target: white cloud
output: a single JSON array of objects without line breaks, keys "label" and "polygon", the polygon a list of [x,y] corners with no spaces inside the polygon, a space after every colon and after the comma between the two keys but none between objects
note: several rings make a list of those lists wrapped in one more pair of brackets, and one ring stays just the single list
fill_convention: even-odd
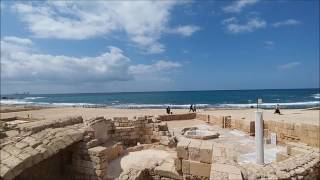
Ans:
[{"label": "white cloud", "polygon": [[258,2],[258,0],[238,0],[236,1],[235,1],[231,4],[229,6],[223,7],[223,9],[225,12],[232,13],[238,13],[242,11],[242,9],[249,5],[252,5]]},{"label": "white cloud", "polygon": [[288,19],[286,20],[277,22],[272,24],[273,27],[290,26],[292,26],[301,24],[301,22],[297,20],[293,19]]},{"label": "white cloud", "polygon": [[285,70],[294,68],[301,65],[301,63],[299,62],[288,62],[290,63],[280,65],[279,64],[278,69]]},{"label": "white cloud", "polygon": [[233,17],[232,17],[222,21],[222,24],[226,26],[226,30],[231,33],[238,34],[236,33],[252,32],[258,29],[265,28],[267,24],[266,21],[261,19],[257,17],[252,17],[248,19],[246,23],[242,24],[240,24],[237,18]]},{"label": "white cloud", "polygon": [[201,29],[199,26],[191,25],[186,25],[184,26],[179,26],[175,28],[171,29],[168,30],[168,33],[177,34],[178,34],[182,36],[186,36],[184,37],[190,36]]},{"label": "white cloud", "polygon": [[[123,33],[134,43],[147,52],[152,53],[159,53],[165,51],[164,45],[158,42],[162,35],[168,28],[168,22],[170,18],[172,8],[181,3],[174,1],[137,1],[133,2],[127,1],[92,1],[88,2],[82,1],[50,1],[42,3],[41,2],[27,3],[15,3],[13,8],[19,15],[22,21],[26,23],[28,28],[36,37],[45,38],[72,39],[76,39],[80,40],[105,35],[111,35],[115,32],[119,32]],[[189,28],[180,30],[183,35],[191,35],[195,29]]]},{"label": "white cloud", "polygon": [[4,36],[4,41],[7,42],[20,45],[31,45],[32,43],[33,42],[29,39],[25,38],[20,38],[13,36],[6,36],[5,38]]},{"label": "white cloud", "polygon": [[[171,71],[172,70],[181,67],[181,64],[170,61],[159,61],[151,65],[146,65],[142,64],[138,65],[134,65],[130,59],[126,56],[122,50],[116,47],[109,47],[109,51],[105,52],[98,56],[92,57],[82,57],[62,56],[64,55],[57,56],[32,52],[33,44],[31,40],[14,37],[4,37],[1,41],[1,79],[7,82],[28,82],[32,83],[41,82],[51,82],[58,85],[62,83],[68,83],[72,84],[77,83],[92,83],[105,82],[128,81],[141,78],[142,80],[147,75],[156,79],[159,74]],[[149,71],[142,70],[147,68]]]},{"label": "white cloud", "polygon": [[142,64],[134,65],[130,66],[130,72],[135,75],[138,76],[144,76],[147,74],[153,74],[151,73],[161,74],[165,73],[170,72],[170,70],[182,67],[182,64],[181,64],[177,62],[168,61],[162,60],[160,60],[155,63],[150,65]]}]

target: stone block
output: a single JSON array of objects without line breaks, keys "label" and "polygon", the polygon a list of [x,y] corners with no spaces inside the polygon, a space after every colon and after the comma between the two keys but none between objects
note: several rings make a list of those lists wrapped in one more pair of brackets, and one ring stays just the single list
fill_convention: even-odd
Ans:
[{"label": "stone block", "polygon": [[233,165],[227,164],[218,163],[214,163],[212,164],[212,168],[214,171],[230,174],[241,175],[241,172],[239,168]]},{"label": "stone block", "polygon": [[190,174],[190,162],[188,160],[182,159],[182,170],[183,174]]},{"label": "stone block", "polygon": [[0,150],[0,157],[1,161],[2,161],[8,158],[9,156],[10,158],[10,154],[3,150]]},{"label": "stone block", "polygon": [[203,163],[195,161],[189,161],[190,165],[190,174],[192,175],[204,177],[210,177],[211,165],[206,163]]},{"label": "stone block", "polygon": [[192,160],[196,161],[200,161],[200,148],[202,141],[200,140],[191,140],[190,145],[189,143],[188,149],[189,159]]},{"label": "stone block", "polygon": [[187,159],[189,158],[188,147],[191,141],[192,140],[186,139],[182,139],[182,140],[178,142],[177,147],[177,156],[178,158]]},{"label": "stone block", "polygon": [[96,156],[105,156],[108,151],[108,148],[107,147],[97,146],[98,147],[94,147],[89,149],[88,150],[89,155]]},{"label": "stone block", "polygon": [[200,147],[200,162],[209,163],[213,162],[212,161],[212,150],[213,144],[211,142],[203,141],[202,142],[202,143]]},{"label": "stone block", "polygon": [[175,168],[177,171],[181,171],[182,169],[182,159],[176,158],[174,160]]},{"label": "stone block", "polygon": [[16,157],[11,155],[11,156],[4,160],[2,161],[1,159],[1,163],[4,164],[11,169],[12,169],[19,165],[22,161],[21,159],[20,161],[20,159]]},{"label": "stone block", "polygon": [[159,166],[157,166],[154,170],[155,174],[162,176],[160,177],[165,177],[178,180],[182,180],[183,179],[181,175],[176,171],[173,163],[165,162]]},{"label": "stone block", "polygon": [[22,149],[28,146],[28,144],[27,143],[19,142],[15,144],[16,147],[20,149]]},{"label": "stone block", "polygon": [[41,145],[41,142],[36,140],[36,139],[31,137],[27,137],[25,138],[21,141],[27,144],[29,144],[29,146],[31,146],[33,148],[37,147],[40,143]]},{"label": "stone block", "polygon": [[289,155],[287,153],[283,152],[278,152],[276,155],[276,161],[279,162],[289,158]]}]

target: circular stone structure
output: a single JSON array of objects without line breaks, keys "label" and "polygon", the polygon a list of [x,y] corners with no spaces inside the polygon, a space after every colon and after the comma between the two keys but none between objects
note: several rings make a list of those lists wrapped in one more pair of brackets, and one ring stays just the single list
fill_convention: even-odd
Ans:
[{"label": "circular stone structure", "polygon": [[218,138],[220,135],[220,134],[214,131],[207,130],[203,129],[198,129],[197,127],[194,127],[190,128],[186,128],[182,130],[182,135],[183,135],[188,138],[197,139],[205,140]]}]

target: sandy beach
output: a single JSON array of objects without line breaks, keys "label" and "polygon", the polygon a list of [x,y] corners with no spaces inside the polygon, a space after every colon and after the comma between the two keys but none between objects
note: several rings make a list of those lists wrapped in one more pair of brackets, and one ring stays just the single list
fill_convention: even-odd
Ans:
[{"label": "sandy beach", "polygon": [[[149,115],[154,116],[166,114],[164,109],[127,109],[105,108],[98,108],[66,107],[60,107],[58,108],[49,108],[30,110],[23,111],[13,112],[0,113],[1,119],[13,117],[15,116],[25,118],[30,117],[31,119],[35,118],[40,120],[45,119],[52,120],[70,116],[81,116],[85,119],[99,116],[103,116],[107,118],[118,117],[127,117],[132,118],[135,116],[140,116]],[[287,121],[289,122],[315,124],[318,125],[320,122],[319,118],[320,114],[319,110],[292,109],[285,109],[281,110],[282,115],[274,114],[274,110],[269,109],[263,111],[264,120]],[[255,109],[200,109],[196,112],[214,116],[230,116],[235,119],[254,120],[254,113]],[[175,114],[185,113],[190,112],[186,109],[174,109],[171,111]]]}]

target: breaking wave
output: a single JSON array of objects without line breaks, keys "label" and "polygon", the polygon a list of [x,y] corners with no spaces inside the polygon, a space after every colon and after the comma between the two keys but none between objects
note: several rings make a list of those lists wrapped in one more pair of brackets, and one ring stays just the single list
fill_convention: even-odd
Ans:
[{"label": "breaking wave", "polygon": [[320,99],[320,93],[316,93],[318,94],[314,94],[310,97],[312,97],[316,99]]}]

